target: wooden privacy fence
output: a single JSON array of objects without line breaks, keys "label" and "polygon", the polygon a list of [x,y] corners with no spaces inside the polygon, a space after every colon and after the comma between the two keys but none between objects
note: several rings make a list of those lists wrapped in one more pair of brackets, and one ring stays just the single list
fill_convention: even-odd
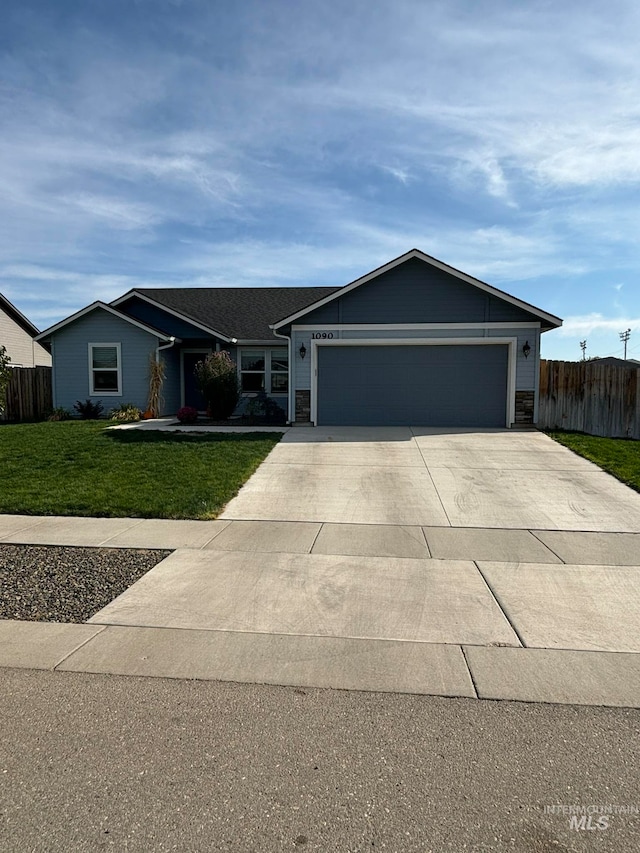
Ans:
[{"label": "wooden privacy fence", "polygon": [[540,393],[538,427],[545,429],[563,429],[579,431],[598,436],[640,439],[640,369],[601,364],[597,360],[576,362],[549,361],[541,360]]},{"label": "wooden privacy fence", "polygon": [[11,421],[41,420],[52,412],[52,368],[44,366],[30,367],[14,367],[7,390],[6,408],[4,419]]}]

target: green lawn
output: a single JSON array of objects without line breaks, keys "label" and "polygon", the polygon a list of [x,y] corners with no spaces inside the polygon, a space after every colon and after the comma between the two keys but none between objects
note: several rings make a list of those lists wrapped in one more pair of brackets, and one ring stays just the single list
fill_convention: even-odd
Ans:
[{"label": "green lawn", "polygon": [[219,513],[280,439],[281,433],[207,434],[179,433],[139,430],[107,430],[108,423],[95,421],[0,424],[0,513],[51,515],[211,519]]},{"label": "green lawn", "polygon": [[555,431],[547,433],[555,440],[574,451],[581,456],[595,463],[600,467],[637,491],[640,491],[640,442],[626,439],[615,439],[599,437],[578,433]]}]

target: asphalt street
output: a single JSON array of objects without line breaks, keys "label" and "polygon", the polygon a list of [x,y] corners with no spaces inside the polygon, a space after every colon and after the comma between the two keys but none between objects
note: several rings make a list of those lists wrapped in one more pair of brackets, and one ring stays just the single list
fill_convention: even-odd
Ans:
[{"label": "asphalt street", "polygon": [[[604,851],[634,853],[640,848],[640,813],[640,773],[640,710],[499,702],[406,695],[10,669],[0,670],[0,850],[5,851],[222,851],[399,851]],[[569,808],[591,811],[590,818],[579,812],[572,824]]]}]

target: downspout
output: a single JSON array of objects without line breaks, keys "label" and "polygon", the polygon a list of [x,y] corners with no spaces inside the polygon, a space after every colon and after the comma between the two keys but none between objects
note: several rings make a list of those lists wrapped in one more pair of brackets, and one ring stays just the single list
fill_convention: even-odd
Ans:
[{"label": "downspout", "polygon": [[294,364],[292,358],[292,340],[291,336],[287,336],[279,333],[273,329],[272,329],[274,336],[287,341],[288,347],[289,380],[288,403],[287,423],[290,424],[295,420],[291,417],[292,407],[293,382],[294,370]]},{"label": "downspout", "polygon": [[[176,340],[175,336],[170,336],[168,340],[170,341],[164,345],[159,345],[156,349],[155,353],[155,357],[156,363],[160,363],[160,352],[164,350],[168,349],[174,346]],[[161,415],[159,411],[157,416]]]},{"label": "downspout", "polygon": [[161,345],[156,348],[156,361],[160,361],[159,354],[160,352],[166,349],[173,347],[177,339],[173,336],[169,336],[169,344]]}]

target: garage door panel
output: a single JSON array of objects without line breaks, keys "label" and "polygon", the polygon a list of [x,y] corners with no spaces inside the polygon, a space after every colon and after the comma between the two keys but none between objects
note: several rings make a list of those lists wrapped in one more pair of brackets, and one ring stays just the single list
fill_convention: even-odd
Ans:
[{"label": "garage door panel", "polygon": [[318,373],[317,422],[321,425],[417,425],[440,426],[505,426],[507,395],[508,349],[507,345],[472,345],[378,346],[318,346]]}]

